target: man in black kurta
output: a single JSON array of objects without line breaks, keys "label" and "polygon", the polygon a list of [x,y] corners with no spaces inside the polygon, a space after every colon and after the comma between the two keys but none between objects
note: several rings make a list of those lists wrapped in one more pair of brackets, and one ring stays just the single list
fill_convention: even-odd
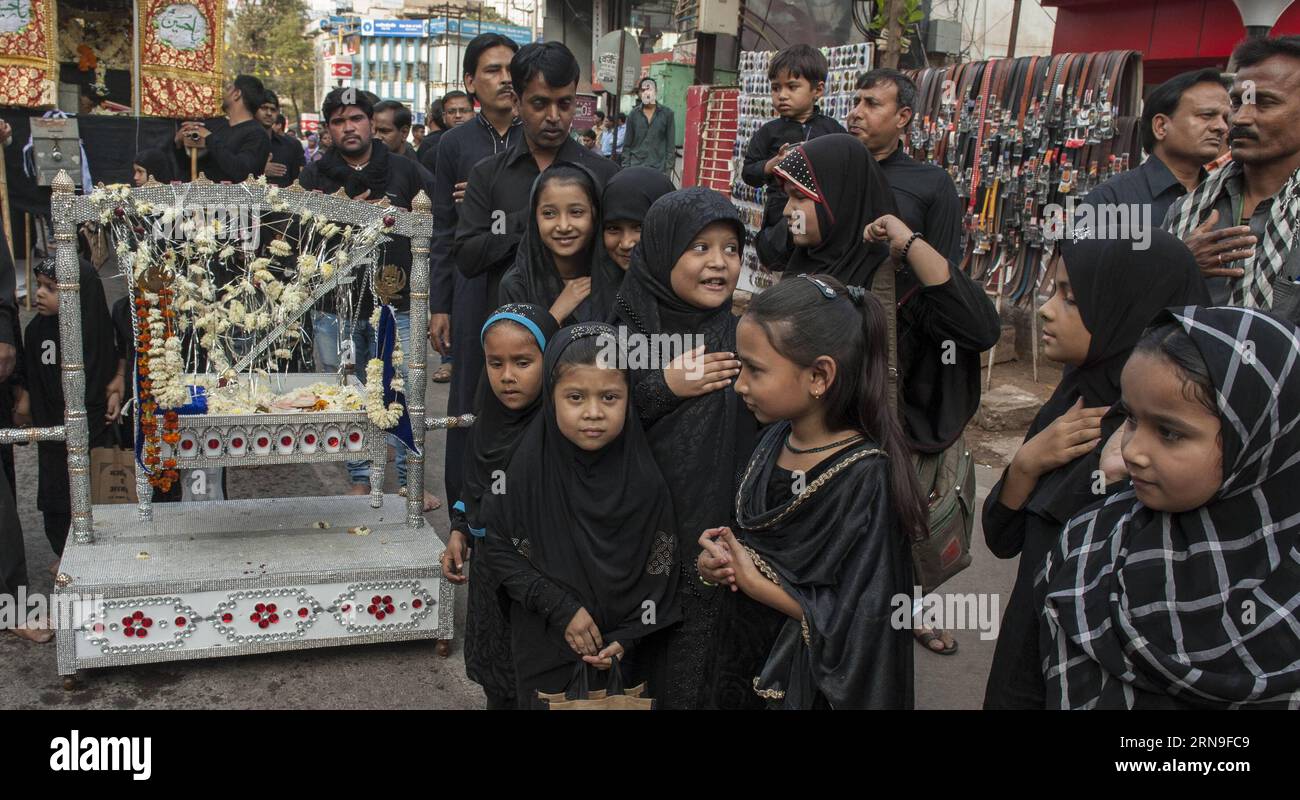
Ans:
[{"label": "man in black kurta", "polygon": [[282,187],[288,187],[298,178],[302,169],[305,165],[305,152],[296,139],[276,130],[277,124],[282,125],[285,119],[279,111],[278,95],[267,90],[264,100],[257,112],[257,119],[267,133],[270,139],[270,161],[266,164],[265,173],[268,183]]},{"label": "man in black kurta", "polygon": [[897,70],[879,69],[863,74],[858,84],[856,105],[846,119],[849,131],[867,146],[881,167],[894,193],[899,216],[912,230],[921,232],[927,242],[957,266],[961,263],[962,210],[955,185],[946,171],[936,165],[915,161],[905,151],[902,140],[911,123],[917,91],[914,82]]},{"label": "man in black kurta", "polygon": [[[454,267],[451,251],[466,181],[475,164],[509,149],[522,138],[522,124],[515,114],[515,96],[510,83],[509,64],[519,46],[505,36],[489,33],[474,38],[467,46],[462,69],[465,87],[476,96],[482,111],[469,122],[452,130],[431,132],[423,144],[437,158],[433,197],[434,233],[430,259],[430,343],[437,352],[451,355],[454,366],[450,382],[447,414],[458,415],[471,412],[484,359],[479,332],[489,313],[485,276],[467,277]],[[444,473],[447,499],[454,504],[461,496],[464,452],[469,432],[466,428],[447,430]]]},{"label": "man in black kurta", "polygon": [[184,122],[175,136],[178,163],[185,165],[190,162],[189,147],[199,146],[198,171],[213,182],[239,182],[251,176],[262,176],[271,153],[270,140],[255,115],[264,98],[265,90],[260,81],[252,76],[240,75],[226,88],[222,106],[226,117],[204,123]]}]

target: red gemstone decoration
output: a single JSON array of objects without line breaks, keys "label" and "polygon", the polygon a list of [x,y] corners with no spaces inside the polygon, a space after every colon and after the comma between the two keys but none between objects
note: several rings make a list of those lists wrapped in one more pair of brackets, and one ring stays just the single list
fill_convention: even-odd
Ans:
[{"label": "red gemstone decoration", "polygon": [[[122,207],[114,208],[114,215],[119,218],[123,218],[125,215],[125,211]],[[388,223],[390,225],[392,224]]]},{"label": "red gemstone decoration", "polygon": [[147,617],[141,620],[141,625],[146,628],[152,628],[153,620]]},{"label": "red gemstone decoration", "polygon": [[392,600],[391,596],[384,596],[382,600],[384,604],[391,604]]},{"label": "red gemstone decoration", "polygon": [[192,450],[194,446],[193,440],[186,439],[181,442],[181,448],[184,450]]},{"label": "red gemstone decoration", "polygon": [[304,440],[308,445],[312,445],[316,443],[316,439],[315,435],[311,434],[307,434],[304,438]]},{"label": "red gemstone decoration", "polygon": [[283,436],[280,441],[282,446],[289,447],[292,443],[292,437],[288,436]]},{"label": "red gemstone decoration", "polygon": [[222,614],[222,622],[228,624],[233,621],[233,615],[229,613]]},{"label": "red gemstone decoration", "polygon": [[146,638],[148,631],[144,629],[136,629],[136,634],[137,638]]},{"label": "red gemstone decoration", "polygon": [[274,614],[278,610],[276,604],[268,604],[266,607],[266,611]]},{"label": "red gemstone decoration", "polygon": [[261,613],[267,610],[265,604],[259,603],[255,605],[255,611]]},{"label": "red gemstone decoration", "polygon": [[382,620],[386,616],[384,611],[378,611],[375,615],[376,619]]},{"label": "red gemstone decoration", "polygon": [[384,609],[387,614],[393,614],[395,610],[393,604],[387,604]]},{"label": "red gemstone decoration", "polygon": [[124,630],[125,635],[132,638],[135,634],[137,629],[129,627]]},{"label": "red gemstone decoration", "polygon": [[349,441],[355,443],[361,440],[361,433],[354,432],[349,434]]},{"label": "red gemstone decoration", "polygon": [[383,219],[384,227],[391,227],[395,224],[396,220],[394,216],[390,215],[386,215]]},{"label": "red gemstone decoration", "polygon": [[217,449],[220,445],[219,440],[215,439],[209,439],[207,444],[209,449]]},{"label": "red gemstone decoration", "polygon": [[330,437],[327,441],[328,446],[333,447],[337,447],[340,443],[338,437]]},{"label": "red gemstone decoration", "polygon": [[232,439],[231,443],[232,447],[239,448],[243,447],[244,442],[243,442],[242,438],[235,437],[237,438]]},{"label": "red gemstone decoration", "polygon": [[270,444],[268,438],[264,437],[259,437],[256,444],[260,447],[266,447]]},{"label": "red gemstone decoration", "polygon": [[377,595],[372,597],[371,602],[377,605],[381,604],[385,601],[379,596]]},{"label": "red gemstone decoration", "polygon": [[261,618],[260,613],[254,613],[250,615],[250,622],[258,622]]},{"label": "red gemstone decoration", "polygon": [[341,611],[345,613],[349,612],[351,610],[351,606],[347,604],[346,604],[341,607]]},{"label": "red gemstone decoration", "polygon": [[138,610],[133,613],[132,617],[136,620],[140,620],[144,618],[144,614],[142,611]]},{"label": "red gemstone decoration", "polygon": [[376,605],[371,605],[367,607],[367,612],[372,615],[373,615],[377,612],[378,608]]},{"label": "red gemstone decoration", "polygon": [[423,602],[419,599],[414,599],[412,602],[412,607],[416,609],[422,608]]},{"label": "red gemstone decoration", "polygon": [[134,621],[133,617],[128,616],[123,618],[122,623],[125,626],[130,627]]},{"label": "red gemstone decoration", "polygon": [[270,624],[268,620],[262,620],[258,623],[259,628],[266,629]]},{"label": "red gemstone decoration", "polygon": [[279,618],[278,614],[271,614],[269,618],[270,623],[274,624],[279,622]]},{"label": "red gemstone decoration", "polygon": [[183,628],[189,623],[188,622],[187,618],[178,616],[174,622],[175,626]]},{"label": "red gemstone decoration", "polygon": [[298,612],[299,617],[303,618],[307,617],[309,612],[307,608],[300,608]]}]

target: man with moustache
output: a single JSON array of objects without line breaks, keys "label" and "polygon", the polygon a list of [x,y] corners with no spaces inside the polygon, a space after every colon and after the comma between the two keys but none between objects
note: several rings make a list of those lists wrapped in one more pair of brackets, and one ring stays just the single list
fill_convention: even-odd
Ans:
[{"label": "man with moustache", "polygon": [[1267,309],[1297,320],[1296,281],[1300,276],[1300,248],[1294,247],[1294,234],[1300,223],[1300,79],[1300,35],[1248,40],[1237,47],[1233,55],[1238,67],[1231,93],[1232,113],[1228,140],[1233,159],[1210,175],[1194,190],[1171,207],[1164,227],[1185,241],[1196,257],[1215,303]]},{"label": "man with moustache", "polygon": [[174,139],[179,164],[189,165],[190,161],[189,148],[199,150],[197,162],[200,173],[213,182],[240,182],[250,176],[261,176],[271,154],[271,142],[265,130],[255,117],[266,91],[259,79],[246,75],[239,75],[225,88],[222,105],[225,119],[213,121],[211,129],[206,123],[194,121],[183,122]]},{"label": "man with moustache", "polygon": [[[463,124],[448,129],[432,144],[426,136],[425,146],[435,158],[433,203],[434,233],[431,251],[430,344],[437,352],[452,359],[447,414],[458,415],[471,412],[484,359],[479,332],[489,313],[486,275],[467,277],[456,268],[451,254],[461,203],[471,170],[480,161],[508,151],[523,138],[522,124],[516,115],[515,97],[510,78],[510,62],[519,48],[515,42],[501,34],[487,33],[478,35],[466,46],[461,77],[469,99],[476,99],[481,111]],[[455,428],[447,430],[444,469],[446,497],[454,503],[460,496],[465,446],[469,430]]]},{"label": "man with moustache", "polygon": [[1094,188],[1081,202],[1089,205],[1150,206],[1150,218],[1157,225],[1162,223],[1170,207],[1181,197],[1194,190],[1207,175],[1204,166],[1217,158],[1226,140],[1231,109],[1228,93],[1218,69],[1207,68],[1180,74],[1155,88],[1144,102],[1141,126],[1143,149],[1149,157],[1139,166],[1121,173]]}]

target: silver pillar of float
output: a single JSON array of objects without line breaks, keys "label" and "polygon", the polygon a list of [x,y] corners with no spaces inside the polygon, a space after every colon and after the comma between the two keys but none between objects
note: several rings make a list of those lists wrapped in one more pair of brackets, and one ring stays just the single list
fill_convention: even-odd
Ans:
[{"label": "silver pillar of float", "polygon": [[80,274],[79,261],[76,249],[76,227],[72,208],[75,185],[67,173],[61,170],[52,183],[51,209],[55,228],[57,281],[59,292],[59,318],[62,383],[65,401],[65,427],[73,533],[76,543],[87,544],[94,541],[89,472],[89,445],[87,415],[85,404],[85,369],[82,339]]},{"label": "silver pillar of float", "polygon": [[407,453],[407,525],[415,529],[424,525],[423,510],[425,437],[425,409],[427,338],[429,314],[429,256],[432,230],[431,199],[421,190],[412,200],[412,212],[417,216],[422,231],[410,239],[411,260],[409,300],[410,332],[406,358],[408,373],[406,383],[406,395],[413,438],[420,451]]}]

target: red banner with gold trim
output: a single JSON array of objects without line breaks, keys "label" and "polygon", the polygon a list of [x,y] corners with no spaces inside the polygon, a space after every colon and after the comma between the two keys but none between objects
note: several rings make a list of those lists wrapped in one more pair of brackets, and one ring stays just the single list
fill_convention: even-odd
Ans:
[{"label": "red banner with gold trim", "polygon": [[56,61],[58,50],[56,0],[9,0],[0,5],[0,106],[39,107],[53,107],[57,100],[58,66]]},{"label": "red banner with gold trim", "polygon": [[141,38],[141,114],[172,118],[205,117],[220,113],[222,94],[222,30],[224,19],[224,2],[220,0],[140,0],[138,22]]}]

